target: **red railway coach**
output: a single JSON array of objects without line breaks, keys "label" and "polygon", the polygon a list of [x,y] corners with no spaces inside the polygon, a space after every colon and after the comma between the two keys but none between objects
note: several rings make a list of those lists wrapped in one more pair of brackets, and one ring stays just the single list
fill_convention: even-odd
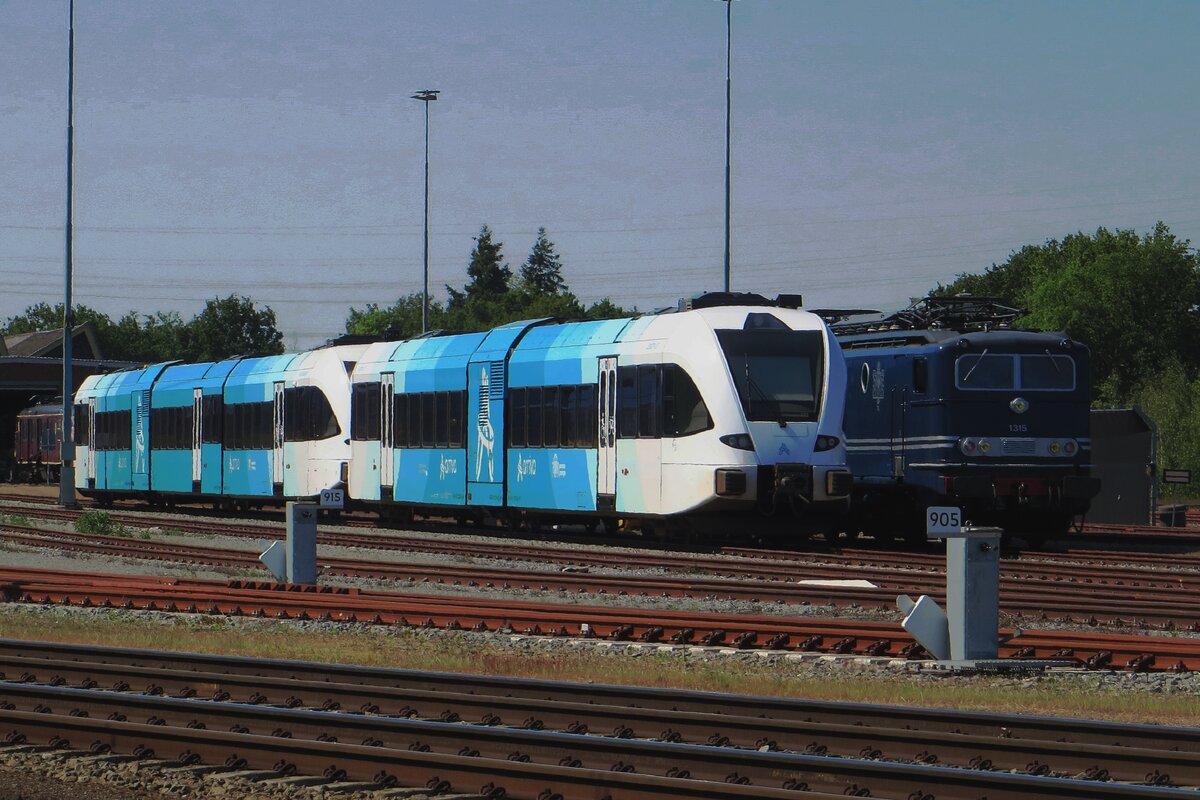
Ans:
[{"label": "red railway coach", "polygon": [[61,402],[56,404],[52,401],[25,408],[17,414],[14,442],[14,457],[11,478],[14,482],[27,481],[43,481],[52,482],[58,480],[62,464],[61,451],[63,423]]}]

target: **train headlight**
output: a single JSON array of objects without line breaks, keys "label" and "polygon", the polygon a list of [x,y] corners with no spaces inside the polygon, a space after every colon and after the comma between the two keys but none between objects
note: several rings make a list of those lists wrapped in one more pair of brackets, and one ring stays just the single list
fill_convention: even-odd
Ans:
[{"label": "train headlight", "polygon": [[824,435],[819,435],[816,439],[814,450],[817,452],[822,452],[834,449],[841,443],[839,437]]},{"label": "train headlight", "polygon": [[977,445],[975,441],[971,439],[964,439],[960,444],[960,449],[963,454],[969,456],[974,455],[977,450]]},{"label": "train headlight", "polygon": [[720,437],[720,441],[730,447],[741,450],[754,451],[755,447],[753,441],[749,435],[745,433],[731,434]]},{"label": "train headlight", "polygon": [[1050,443],[1048,448],[1051,455],[1058,455],[1062,449],[1062,446],[1059,442],[1055,441]]},{"label": "train headlight", "polygon": [[979,453],[986,455],[991,451],[992,447],[991,443],[986,440],[981,440],[978,445]]},{"label": "train headlight", "polygon": [[1069,440],[1064,443],[1063,448],[1064,453],[1069,456],[1074,455],[1078,448],[1077,444],[1073,440]]}]

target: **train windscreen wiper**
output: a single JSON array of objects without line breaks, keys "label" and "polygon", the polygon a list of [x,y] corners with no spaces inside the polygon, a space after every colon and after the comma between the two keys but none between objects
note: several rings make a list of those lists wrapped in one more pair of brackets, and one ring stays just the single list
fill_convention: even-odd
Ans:
[{"label": "train windscreen wiper", "polygon": [[971,376],[977,367],[981,364],[984,357],[988,354],[989,348],[986,348],[980,355],[977,361],[962,379],[962,383],[965,384],[969,381]]}]

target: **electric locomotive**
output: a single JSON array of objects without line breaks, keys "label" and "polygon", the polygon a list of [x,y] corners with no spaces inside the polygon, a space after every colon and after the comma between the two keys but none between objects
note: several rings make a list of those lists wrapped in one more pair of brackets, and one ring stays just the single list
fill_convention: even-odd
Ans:
[{"label": "electric locomotive", "polygon": [[899,534],[910,541],[924,539],[924,509],[930,506],[960,506],[969,522],[998,526],[1034,545],[1066,531],[1099,491],[1099,480],[1090,476],[1090,384],[1088,347],[1061,333],[1018,330],[1011,326],[1020,311],[989,299],[961,296],[926,298],[897,313],[873,322],[837,322],[833,327],[846,356],[848,375],[845,420],[848,462],[855,479],[848,529],[888,540]]}]

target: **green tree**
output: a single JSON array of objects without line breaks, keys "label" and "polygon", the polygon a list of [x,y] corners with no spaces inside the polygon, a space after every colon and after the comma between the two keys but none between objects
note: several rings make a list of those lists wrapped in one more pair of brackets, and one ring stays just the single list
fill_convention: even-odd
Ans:
[{"label": "green tree", "polygon": [[557,295],[566,292],[566,285],[562,275],[562,264],[554,245],[547,237],[547,233],[545,227],[539,227],[536,240],[526,261],[520,269],[520,286],[530,292],[551,295]]},{"label": "green tree", "polygon": [[[120,358],[127,360],[151,363],[173,360],[183,360],[187,358],[187,327],[178,312],[159,312],[139,318],[136,312],[130,311],[113,325],[111,331],[113,339],[119,342]],[[111,352],[106,348],[106,355]]]},{"label": "green tree", "polygon": [[235,356],[261,356],[283,353],[283,338],[276,326],[275,313],[268,306],[259,311],[251,298],[232,294],[225,298],[217,298],[207,301],[205,308],[187,324],[185,356],[192,361],[213,361]]},{"label": "green tree", "polygon": [[[1140,406],[1156,424],[1158,437],[1158,467],[1156,478],[1161,481],[1161,468],[1188,469],[1195,475],[1200,473],[1200,377],[1189,375],[1179,360],[1173,359],[1162,370],[1133,392],[1132,402]],[[1163,498],[1193,499],[1195,490],[1191,485],[1160,483],[1160,493]]]},{"label": "green tree", "polygon": [[[390,339],[398,339],[411,337],[421,333],[421,313],[422,293],[416,292],[401,297],[391,306],[385,308],[375,304],[369,304],[361,311],[355,308],[351,308],[346,324],[346,332],[351,334],[385,336]],[[434,330],[446,327],[446,309],[438,302],[431,299],[428,314],[429,329]]]},{"label": "green tree", "polygon": [[465,306],[468,302],[480,299],[492,300],[508,292],[512,276],[512,270],[503,263],[502,244],[493,240],[493,233],[488,225],[484,224],[475,240],[476,244],[471,253],[467,271],[468,281],[461,292],[447,286],[447,290],[450,296],[449,309],[453,311]]}]

